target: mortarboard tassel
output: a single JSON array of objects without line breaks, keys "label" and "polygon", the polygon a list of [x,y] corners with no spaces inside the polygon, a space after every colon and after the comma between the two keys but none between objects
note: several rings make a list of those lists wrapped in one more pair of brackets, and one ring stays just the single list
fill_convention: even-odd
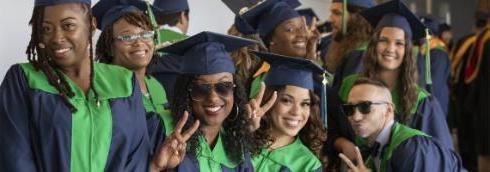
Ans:
[{"label": "mortarboard tassel", "polygon": [[425,51],[425,66],[426,70],[425,74],[427,91],[429,91],[431,94],[432,92],[432,83],[431,72],[430,55],[430,50],[431,36],[429,33],[429,29],[427,28],[425,29],[426,35],[425,40],[426,38]]}]

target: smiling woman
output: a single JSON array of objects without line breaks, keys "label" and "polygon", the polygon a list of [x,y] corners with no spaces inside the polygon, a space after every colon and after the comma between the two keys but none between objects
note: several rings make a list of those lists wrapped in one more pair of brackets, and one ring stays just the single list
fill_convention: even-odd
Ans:
[{"label": "smiling woman", "polygon": [[121,66],[133,71],[138,81],[140,90],[143,94],[142,100],[145,108],[148,132],[152,148],[155,150],[161,142],[164,136],[169,136],[173,129],[174,124],[169,111],[164,108],[167,101],[166,93],[162,85],[153,77],[147,74],[147,68],[153,59],[155,47],[153,40],[155,36],[149,17],[145,13],[147,6],[144,1],[136,0],[131,1],[111,0],[100,0],[93,8],[93,12],[98,22],[98,28],[103,30],[97,43],[96,54],[98,60],[103,63],[107,63]]},{"label": "smiling woman", "polygon": [[95,29],[95,21],[91,13],[90,0],[36,0],[33,15],[30,22],[32,29],[31,39],[27,48],[27,52],[29,63],[17,64],[11,67],[0,87],[0,159],[0,169],[9,171],[147,171],[148,167],[149,149],[144,112],[141,100],[141,94],[134,75],[129,71],[119,67],[102,64],[93,63],[91,35]]}]

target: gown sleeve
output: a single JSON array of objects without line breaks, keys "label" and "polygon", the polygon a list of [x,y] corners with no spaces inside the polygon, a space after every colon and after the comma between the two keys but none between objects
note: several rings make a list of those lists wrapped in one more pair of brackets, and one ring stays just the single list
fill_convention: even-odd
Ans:
[{"label": "gown sleeve", "polygon": [[452,140],[446,119],[444,113],[441,108],[438,101],[432,96],[428,96],[428,97],[421,101],[421,102],[418,106],[417,115],[414,116],[411,127],[422,131],[441,143],[448,148],[453,149],[453,145]]},{"label": "gown sleeve", "polygon": [[432,140],[430,137],[422,136],[415,136],[405,141],[398,146],[394,151],[392,155],[391,159],[387,164],[386,171],[407,172],[431,171],[458,172],[463,170],[461,160],[457,154],[451,150],[441,145],[436,141]]},{"label": "gown sleeve", "polygon": [[13,65],[8,71],[0,87],[0,168],[3,171],[38,171],[36,167],[36,160],[32,145],[32,139],[30,133],[30,126],[29,109],[30,102],[28,98],[28,88],[25,76],[19,65]]}]

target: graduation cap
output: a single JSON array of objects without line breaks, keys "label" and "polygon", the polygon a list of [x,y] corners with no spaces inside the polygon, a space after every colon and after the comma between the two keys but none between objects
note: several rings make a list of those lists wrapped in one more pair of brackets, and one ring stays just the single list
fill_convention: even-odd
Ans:
[{"label": "graduation cap", "polygon": [[243,18],[238,15],[236,15],[234,20],[234,24],[237,30],[241,33],[246,35],[255,34],[255,29],[246,22]]},{"label": "graduation cap", "polygon": [[156,9],[158,12],[166,14],[176,13],[182,11],[189,10],[188,0],[154,0],[153,5]]},{"label": "graduation cap", "polygon": [[95,4],[92,8],[92,14],[96,17],[97,21],[97,28],[103,31],[105,27],[115,22],[122,16],[127,13],[137,11],[146,11],[147,7],[146,2],[141,0],[101,0]]},{"label": "graduation cap", "polygon": [[440,22],[436,19],[432,17],[428,16],[422,16],[424,17],[420,17],[421,22],[428,28],[429,28],[432,33],[433,34],[438,35],[440,30]]},{"label": "graduation cap", "polygon": [[[370,8],[376,5],[376,2],[373,0],[345,0],[345,1],[348,5],[352,5],[365,8]],[[334,0],[331,2],[336,3],[344,3],[344,0]]]},{"label": "graduation cap", "polygon": [[293,18],[301,16],[293,9],[302,4],[296,0],[267,0],[258,4],[247,10],[240,15],[250,26],[256,30],[263,39],[269,34],[280,24],[284,21]]},{"label": "graduation cap", "polygon": [[319,18],[315,12],[314,12],[312,8],[307,8],[305,9],[300,9],[296,11],[300,14],[300,15],[305,17],[307,25],[311,25],[313,18],[317,18],[318,21]]},{"label": "graduation cap", "polygon": [[312,61],[304,58],[284,56],[282,55],[264,52],[251,51],[251,52],[269,63],[271,67],[264,79],[265,85],[269,86],[292,85],[312,90],[314,89],[314,80],[313,78],[314,74],[323,74],[324,72],[323,68]]},{"label": "graduation cap", "polygon": [[91,5],[91,0],[35,0],[34,4],[36,4],[33,6],[47,6],[59,4],[66,3],[82,3],[86,4]]},{"label": "graduation cap", "polygon": [[165,52],[177,55],[183,56],[181,67],[181,72],[185,74],[195,74],[199,75],[212,74],[223,72],[235,73],[235,66],[229,54],[228,53],[245,46],[251,45],[256,43],[255,41],[234,36],[226,35],[205,31],[161,49]]},{"label": "graduation cap", "polygon": [[418,17],[410,11],[406,5],[399,0],[393,0],[388,2],[384,3],[361,12],[361,14],[371,25],[377,29],[384,27],[396,27],[401,29],[413,40],[419,40],[425,36],[425,28],[424,24],[420,21]]}]

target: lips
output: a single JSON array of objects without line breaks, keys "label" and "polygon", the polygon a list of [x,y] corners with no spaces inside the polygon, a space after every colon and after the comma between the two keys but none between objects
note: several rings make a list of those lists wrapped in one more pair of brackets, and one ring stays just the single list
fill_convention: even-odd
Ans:
[{"label": "lips", "polygon": [[130,52],[130,55],[138,57],[146,57],[148,51],[146,50],[138,50]]},{"label": "lips", "polygon": [[204,109],[206,113],[206,114],[211,115],[217,115],[218,112],[224,108],[224,105],[212,105],[208,106],[205,106]]},{"label": "lips", "polygon": [[68,52],[72,50],[73,49],[68,47],[66,48],[56,48],[53,50],[54,56],[55,57],[59,58],[63,58],[66,57]]},{"label": "lips", "polygon": [[283,118],[284,122],[285,122],[286,126],[291,127],[300,127],[300,125],[302,121],[301,119],[293,118]]},{"label": "lips", "polygon": [[296,48],[305,48],[306,46],[306,41],[295,41],[297,42],[293,42],[293,46]]}]

